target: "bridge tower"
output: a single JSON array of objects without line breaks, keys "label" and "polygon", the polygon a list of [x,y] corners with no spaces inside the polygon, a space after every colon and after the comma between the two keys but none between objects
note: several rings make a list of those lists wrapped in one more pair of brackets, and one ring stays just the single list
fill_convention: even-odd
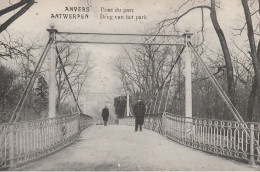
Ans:
[{"label": "bridge tower", "polygon": [[48,116],[49,118],[53,118],[56,117],[56,96],[57,92],[56,83],[56,64],[57,54],[55,50],[56,37],[56,33],[58,32],[55,28],[54,30],[54,26],[51,26],[51,29],[47,29],[48,33],[49,31],[49,36],[52,41],[51,44],[52,44],[50,49],[49,56],[49,109]]},{"label": "bridge tower", "polygon": [[185,69],[185,116],[188,117],[192,117],[192,86],[191,69],[191,64],[192,54],[189,46],[188,43],[191,39],[192,34],[188,32],[187,32],[182,36],[185,36],[185,45],[186,47],[184,51],[184,55]]}]

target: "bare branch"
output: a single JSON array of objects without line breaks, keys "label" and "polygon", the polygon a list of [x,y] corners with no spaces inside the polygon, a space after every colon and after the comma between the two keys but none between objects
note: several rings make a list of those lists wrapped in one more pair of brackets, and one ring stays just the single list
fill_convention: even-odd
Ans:
[{"label": "bare branch", "polygon": [[159,25],[162,27],[164,27],[164,23],[168,22],[172,22],[170,23],[175,25],[179,20],[190,12],[196,9],[200,9],[203,8],[211,10],[211,7],[210,7],[206,5],[201,5],[203,6],[196,6],[192,8],[191,8],[182,14],[180,16],[168,19],[166,19],[160,22]]},{"label": "bare branch", "polygon": [[23,7],[16,13],[6,21],[2,24],[1,23],[0,29],[0,33],[5,30],[6,30],[9,25],[11,24],[22,15],[33,5],[34,5],[35,1],[36,0],[28,0],[28,1],[24,7]]},{"label": "bare branch", "polygon": [[19,1],[19,2],[15,4],[10,4],[12,5],[8,7],[1,10],[0,11],[0,17],[5,14],[10,12],[16,9],[21,7],[30,1],[31,0],[23,0]]}]

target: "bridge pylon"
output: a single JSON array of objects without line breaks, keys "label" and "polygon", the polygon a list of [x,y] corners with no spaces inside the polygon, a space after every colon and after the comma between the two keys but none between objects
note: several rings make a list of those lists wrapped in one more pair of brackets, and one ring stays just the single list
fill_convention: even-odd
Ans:
[{"label": "bridge pylon", "polygon": [[184,53],[185,71],[185,116],[188,117],[192,117],[192,86],[191,69],[191,64],[192,54],[189,46],[188,43],[191,39],[192,34],[188,32],[183,35],[184,37],[185,35],[185,46]]},{"label": "bridge pylon", "polygon": [[49,36],[52,41],[51,44],[51,46],[49,54],[49,97],[49,104],[48,108],[49,108],[48,116],[49,118],[53,118],[56,117],[56,97],[57,93],[56,82],[56,63],[57,55],[55,50],[56,34],[58,31],[52,26],[51,25],[51,29],[47,29],[48,33],[49,31]]}]

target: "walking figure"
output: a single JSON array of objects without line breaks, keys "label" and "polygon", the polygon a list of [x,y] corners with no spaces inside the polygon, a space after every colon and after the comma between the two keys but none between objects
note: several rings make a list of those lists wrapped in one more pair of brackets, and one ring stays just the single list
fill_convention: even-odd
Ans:
[{"label": "walking figure", "polygon": [[107,122],[109,117],[109,110],[108,110],[107,106],[105,106],[102,111],[102,117],[104,122],[104,126],[107,126]]},{"label": "walking figure", "polygon": [[139,98],[136,104],[134,105],[133,110],[135,117],[135,132],[139,131],[138,130],[138,126],[141,132],[142,130],[142,126],[144,122],[144,117],[146,109],[145,106],[144,102],[142,101],[140,97]]}]

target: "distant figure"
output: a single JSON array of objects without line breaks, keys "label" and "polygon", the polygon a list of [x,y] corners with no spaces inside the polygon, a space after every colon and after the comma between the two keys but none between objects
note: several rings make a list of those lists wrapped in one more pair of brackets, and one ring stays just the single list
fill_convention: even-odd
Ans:
[{"label": "distant figure", "polygon": [[109,110],[108,110],[107,106],[105,106],[102,111],[102,117],[104,122],[104,126],[107,126],[107,122],[109,117]]},{"label": "distant figure", "polygon": [[138,130],[138,126],[140,129],[141,132],[142,130],[142,126],[144,122],[144,117],[146,109],[145,106],[144,102],[142,101],[140,97],[139,98],[136,104],[134,105],[133,110],[135,117],[135,132],[139,131]]}]

